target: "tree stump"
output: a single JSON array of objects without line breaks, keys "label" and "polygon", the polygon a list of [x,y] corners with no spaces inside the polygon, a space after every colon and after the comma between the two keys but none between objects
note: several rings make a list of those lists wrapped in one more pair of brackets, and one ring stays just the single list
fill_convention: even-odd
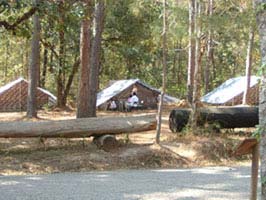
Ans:
[{"label": "tree stump", "polygon": [[104,150],[105,151],[111,151],[115,149],[119,146],[118,142],[115,137],[116,136],[110,135],[101,135],[103,136],[94,137],[93,141],[97,146],[99,148]]}]

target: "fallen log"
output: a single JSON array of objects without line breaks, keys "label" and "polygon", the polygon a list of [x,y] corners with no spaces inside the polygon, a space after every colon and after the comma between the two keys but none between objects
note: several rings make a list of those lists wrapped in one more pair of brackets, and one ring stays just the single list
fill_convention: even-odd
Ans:
[{"label": "fallen log", "polygon": [[[258,107],[222,107],[218,108],[199,108],[199,118],[197,122],[198,126],[202,126],[207,123],[210,124],[217,124],[221,128],[238,128],[255,127],[259,123],[258,112]],[[191,111],[190,109],[175,109],[171,111],[169,118],[169,127],[172,132],[180,132],[187,125]]]},{"label": "fallen log", "polygon": [[87,118],[74,119],[57,121],[44,121],[32,122],[28,121],[10,122],[0,122],[0,138],[16,138],[39,137],[50,138],[55,137],[78,138],[93,136],[98,136],[108,134],[114,134],[131,133],[157,129],[156,128],[156,120],[155,115],[137,115],[139,116],[121,117],[109,117]]}]

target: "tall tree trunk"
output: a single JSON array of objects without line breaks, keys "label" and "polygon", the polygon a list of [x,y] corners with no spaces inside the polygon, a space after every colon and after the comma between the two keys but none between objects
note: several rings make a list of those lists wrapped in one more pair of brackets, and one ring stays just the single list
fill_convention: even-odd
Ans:
[{"label": "tall tree trunk", "polygon": [[[208,91],[209,92],[210,74],[210,67],[212,63],[212,61],[211,61],[213,57],[212,58],[213,50],[213,32],[214,31],[210,30],[208,32],[207,50],[207,60],[204,73],[204,79],[205,77],[204,85],[205,83],[204,87],[205,95]],[[208,3],[208,13],[209,17],[212,17],[213,13],[213,0],[209,0]]]},{"label": "tall tree trunk", "polygon": [[69,94],[71,86],[73,82],[74,77],[78,70],[80,63],[80,59],[78,58],[73,65],[72,70],[69,76],[64,92],[63,99],[63,105],[66,106],[67,100],[67,98]]},{"label": "tall tree trunk", "polygon": [[50,51],[50,55],[49,60],[50,64],[49,65],[49,73],[53,74],[54,72],[54,63],[53,65],[54,59],[54,55],[53,51]]},{"label": "tall tree trunk", "polygon": [[250,89],[250,80],[251,76],[252,58],[252,54],[254,39],[254,31],[253,27],[250,27],[248,43],[247,49],[246,62],[246,84],[245,91],[244,91],[242,104],[244,105],[249,103],[248,100],[249,93]]},{"label": "tall tree trunk", "polygon": [[179,47],[180,50],[178,54],[178,61],[177,76],[178,81],[177,83],[178,85],[182,84],[183,80],[182,82],[183,78],[182,67],[182,38],[180,38]]},{"label": "tall tree trunk", "polygon": [[25,55],[24,53],[23,69],[23,77],[26,79],[28,79],[29,69],[29,59],[30,61],[29,56],[29,48],[28,50],[29,43],[29,39],[25,39],[25,43],[24,46],[25,44],[24,51]]},{"label": "tall tree trunk", "polygon": [[65,21],[64,6],[64,2],[63,0],[59,0],[58,8],[59,14],[60,12],[59,23],[60,26],[59,31],[59,68],[57,76],[57,107],[62,108],[64,107],[63,101],[64,91],[64,66],[65,46],[65,36],[64,25]]},{"label": "tall tree trunk", "polygon": [[[171,72],[172,76],[168,79],[172,82],[176,81],[178,85],[178,72],[177,74],[178,69],[179,65],[178,67],[177,61],[179,52],[175,52],[173,56],[173,67],[171,68]],[[177,48],[179,48],[179,44],[177,42],[176,47]]]},{"label": "tall tree trunk", "polygon": [[40,83],[40,87],[46,88],[45,87],[46,76],[47,70],[48,56],[48,52],[47,48],[44,49],[43,58],[43,66],[41,79]]},{"label": "tall tree trunk", "polygon": [[255,4],[256,4],[255,10],[257,11],[257,22],[260,38],[261,60],[261,68],[262,72],[261,83],[260,93],[259,108],[259,116],[260,138],[261,136],[260,143],[260,147],[261,175],[260,173],[261,181],[261,198],[262,200],[266,199],[266,145],[266,119],[265,115],[266,111],[266,68],[265,70],[266,62],[266,10],[264,9],[260,9],[266,4],[266,0],[255,0]]},{"label": "tall tree trunk", "polygon": [[204,52],[205,51],[201,52],[201,25],[200,21],[201,9],[200,1],[196,0],[196,5],[195,24],[196,41],[195,50],[195,68],[194,75],[193,92],[192,111],[191,121],[192,129],[193,132],[196,131],[197,126],[198,110],[198,105],[200,101],[200,91],[201,69],[201,62],[202,56]]},{"label": "tall tree trunk", "polygon": [[217,76],[217,70],[216,72],[217,68],[215,64],[214,55],[213,50],[212,52],[212,66],[211,71],[212,69],[211,78],[211,86],[209,87],[213,88],[214,86],[212,82],[215,80],[216,80]]},{"label": "tall tree trunk", "polygon": [[36,68],[36,84],[38,88],[40,85],[40,74],[41,76],[40,71],[41,66],[40,61],[40,57],[41,49],[41,45],[39,45],[40,50],[39,51],[39,63]]},{"label": "tall tree trunk", "polygon": [[7,79],[8,71],[9,61],[8,63],[10,56],[10,51],[9,50],[10,42],[8,38],[6,41],[6,47],[5,58],[5,62],[4,75],[4,79],[6,82]]},{"label": "tall tree trunk", "polygon": [[163,35],[162,33],[163,41],[163,66],[162,85],[162,90],[159,103],[157,119],[156,136],[156,143],[159,144],[160,142],[161,125],[162,111],[163,104],[163,100],[165,93],[166,83],[166,79],[167,61],[167,17],[166,4],[166,0],[164,0],[163,3],[163,24]]},{"label": "tall tree trunk", "polygon": [[80,50],[81,68],[80,73],[78,94],[77,105],[77,118],[84,118],[89,117],[89,76],[91,63],[90,62],[90,56],[91,50],[90,46],[91,34],[91,22],[92,24],[91,15],[91,1],[87,0],[85,5],[86,7],[84,19],[82,20],[81,27],[80,46]]},{"label": "tall tree trunk", "polygon": [[90,88],[89,93],[89,116],[92,117],[96,117],[96,109],[97,93],[99,82],[99,70],[100,64],[101,46],[102,34],[104,26],[104,11],[105,9],[104,0],[98,0],[95,6],[95,19],[94,17],[95,34],[92,45],[91,62],[92,64],[90,70],[90,74],[89,78],[90,82],[89,84]]},{"label": "tall tree trunk", "polygon": [[189,41],[188,60],[188,66],[187,85],[187,100],[191,103],[192,103],[193,95],[193,84],[194,80],[195,62],[195,29],[195,0],[189,0]]},{"label": "tall tree trunk", "polygon": [[[28,97],[27,98],[27,117],[31,118],[36,117],[37,117],[37,83],[38,85],[37,76],[37,69],[40,68],[40,32],[41,28],[39,18],[39,14],[40,13],[36,12],[33,17],[33,31],[31,47],[31,56],[30,60],[29,77]],[[34,0],[33,3],[34,5],[38,6],[39,2],[38,0]]]}]

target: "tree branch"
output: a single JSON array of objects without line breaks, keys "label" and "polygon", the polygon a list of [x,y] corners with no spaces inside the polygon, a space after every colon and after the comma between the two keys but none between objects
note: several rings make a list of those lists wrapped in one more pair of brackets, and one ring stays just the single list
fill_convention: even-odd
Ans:
[{"label": "tree branch", "polygon": [[20,17],[12,24],[11,24],[8,22],[4,20],[0,20],[0,27],[4,27],[7,30],[12,30],[14,31],[17,26],[28,19],[37,11],[37,7],[32,7],[29,11],[25,13]]},{"label": "tree branch", "polygon": [[44,47],[49,48],[56,57],[57,59],[59,57],[58,53],[53,49],[55,48],[51,43],[47,42],[46,42],[42,39],[41,38],[41,43],[42,43]]}]

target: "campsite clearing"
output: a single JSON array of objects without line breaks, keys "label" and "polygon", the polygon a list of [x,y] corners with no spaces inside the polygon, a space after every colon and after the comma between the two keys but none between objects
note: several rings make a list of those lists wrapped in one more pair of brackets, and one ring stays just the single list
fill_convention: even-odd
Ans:
[{"label": "campsite clearing", "polygon": [[[183,168],[199,166],[230,165],[239,165],[247,162],[249,157],[239,158],[231,157],[233,150],[241,140],[249,135],[252,129],[244,129],[249,133],[239,132],[235,133],[228,131],[220,134],[214,133],[203,133],[195,136],[189,134],[185,136],[171,132],[168,127],[168,118],[171,108],[164,109],[161,142],[160,146],[154,144],[155,131],[147,131],[128,135],[129,141],[126,134],[122,134],[117,137],[119,144],[118,148],[110,152],[100,149],[92,142],[92,138],[68,139],[60,138],[42,139],[38,138],[32,139],[0,139],[0,175],[39,174],[61,172],[72,172],[98,170],[129,169],[152,168]],[[43,111],[39,111],[40,120],[56,120],[71,119],[75,118],[75,111]],[[0,121],[11,121],[26,120],[24,117],[25,113],[0,113]],[[139,114],[143,111],[135,111],[131,113],[109,112],[98,112],[98,116],[125,116]],[[156,110],[144,111],[149,113],[156,113]]]}]

